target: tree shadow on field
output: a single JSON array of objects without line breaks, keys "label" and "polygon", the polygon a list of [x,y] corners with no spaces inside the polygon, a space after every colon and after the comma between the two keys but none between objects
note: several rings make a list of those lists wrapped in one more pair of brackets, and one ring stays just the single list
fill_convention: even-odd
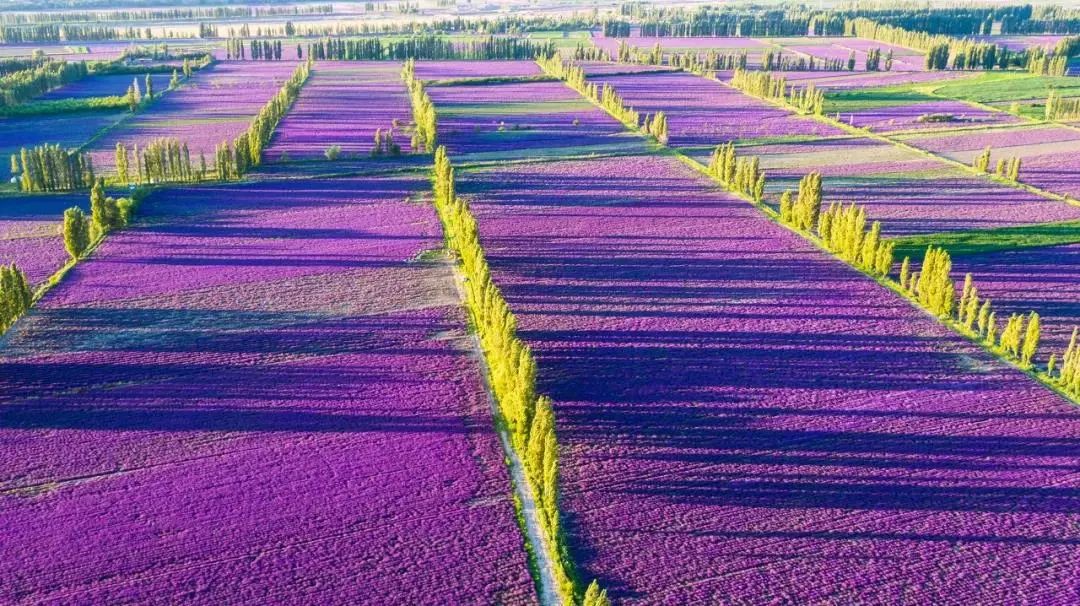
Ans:
[{"label": "tree shadow on field", "polygon": [[[1080,418],[1060,398],[999,363],[892,294],[759,216],[754,209],[673,172],[657,175],[626,171],[616,162],[567,164],[562,172],[500,175],[498,171],[465,175],[493,274],[517,317],[520,334],[538,356],[538,389],[554,398],[563,457],[566,526],[574,558],[587,580],[598,576],[616,599],[647,600],[697,578],[694,568],[745,536],[769,540],[757,545],[779,560],[804,557],[808,540],[866,542],[888,535],[911,541],[910,558],[933,553],[932,542],[969,540],[988,546],[1042,545],[1067,551],[1080,541],[1065,519],[1080,506]],[[827,553],[840,580],[858,575],[861,564]],[[835,521],[842,515],[851,527],[873,526],[884,516],[901,520],[885,531],[846,530]],[[667,533],[685,533],[677,551],[657,552]],[[747,587],[731,600],[761,601],[767,588]],[[818,582],[796,574],[788,586]],[[948,519],[949,531],[925,530]],[[663,575],[639,574],[661,566]],[[716,567],[731,564],[721,555]]]}]

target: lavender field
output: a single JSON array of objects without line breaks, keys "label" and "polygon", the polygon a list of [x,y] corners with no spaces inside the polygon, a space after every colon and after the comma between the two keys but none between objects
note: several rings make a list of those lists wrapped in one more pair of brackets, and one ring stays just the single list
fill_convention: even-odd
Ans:
[{"label": "lavender field", "polygon": [[[142,601],[165,586],[188,599],[211,602],[229,599],[342,602],[373,601],[393,587],[405,599],[423,601],[430,595],[457,595],[463,603],[528,602],[532,591],[497,443],[492,433],[478,368],[463,350],[463,323],[446,265],[409,262],[417,253],[438,245],[438,227],[431,209],[402,201],[424,181],[399,178],[366,179],[174,190],[147,203],[145,223],[108,241],[7,338],[2,356],[3,406],[0,520],[5,536],[3,601]],[[394,587],[392,574],[410,574],[409,588]]]},{"label": "lavender field", "polygon": [[580,0],[483,3],[192,3],[11,0],[0,12],[0,310],[0,604],[617,606],[632,605],[842,605],[1071,606],[1080,602],[1080,160],[1080,9],[1068,5],[859,3],[589,4]]},{"label": "lavender field", "polygon": [[163,96],[160,100],[93,142],[89,149],[95,165],[102,170],[113,170],[115,162],[115,148],[118,141],[130,148],[137,144],[143,147],[154,138],[173,137],[188,143],[191,154],[205,154],[211,161],[216,146],[225,141],[231,141],[248,127],[257,113],[289,77],[295,68],[295,63],[285,61],[220,63],[194,74],[190,81]]}]

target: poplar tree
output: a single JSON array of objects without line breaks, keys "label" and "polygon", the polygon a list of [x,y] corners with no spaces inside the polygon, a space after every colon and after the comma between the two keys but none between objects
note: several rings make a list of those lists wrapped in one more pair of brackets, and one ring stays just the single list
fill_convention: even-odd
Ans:
[{"label": "poplar tree", "polygon": [[89,220],[81,209],[77,207],[73,207],[66,210],[64,214],[63,231],[64,247],[72,259],[80,258],[90,244],[90,229]]},{"label": "poplar tree", "polygon": [[125,185],[129,184],[128,161],[128,153],[126,148],[121,142],[117,142],[115,154],[116,154],[116,167],[119,179]]},{"label": "poplar tree", "polygon": [[1036,312],[1032,311],[1029,315],[1027,326],[1020,355],[1020,360],[1023,365],[1030,366],[1035,355],[1040,341],[1040,317]]}]

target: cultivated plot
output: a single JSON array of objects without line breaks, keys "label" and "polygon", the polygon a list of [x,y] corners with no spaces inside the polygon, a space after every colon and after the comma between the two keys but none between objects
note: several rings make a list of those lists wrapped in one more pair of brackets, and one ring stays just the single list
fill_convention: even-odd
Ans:
[{"label": "cultivated plot", "polygon": [[331,180],[283,181],[162,191],[145,203],[140,224],[111,236],[6,337],[0,360],[0,440],[7,455],[0,464],[0,527],[5,538],[0,602],[80,601],[133,603],[167,595],[198,601],[373,603],[386,597],[419,604],[444,595],[469,604],[532,603],[534,593],[491,415],[447,264],[413,259],[441,243],[438,222],[430,207],[405,200],[428,185],[422,176]]}]

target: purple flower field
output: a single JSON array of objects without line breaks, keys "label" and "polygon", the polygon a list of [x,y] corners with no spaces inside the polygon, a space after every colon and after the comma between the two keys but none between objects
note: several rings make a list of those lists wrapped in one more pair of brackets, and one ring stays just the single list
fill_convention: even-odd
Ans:
[{"label": "purple flower field", "polygon": [[996,163],[998,158],[1020,157],[1022,161],[1021,181],[1052,192],[1080,198],[1080,160],[1076,154],[1080,149],[1080,131],[1053,125],[1026,125],[1015,128],[989,129],[981,131],[946,133],[936,136],[921,136],[901,137],[906,143],[969,164],[987,145],[992,147],[991,164]]},{"label": "purple flower field", "polygon": [[[415,73],[417,78],[423,80],[434,80],[468,78],[511,77],[540,75],[541,71],[535,61],[438,61],[422,60],[415,63]],[[395,62],[399,71],[401,66]]]},{"label": "purple flower field", "polygon": [[1080,326],[1080,281],[1076,280],[1080,272],[1080,244],[988,252],[953,256],[954,269],[958,276],[971,272],[982,296],[991,298],[998,314],[1027,313],[1033,310],[1040,314],[1042,325],[1041,351],[1043,359],[1055,352],[1059,358],[1067,346],[1073,326]]},{"label": "purple flower field", "polygon": [[24,194],[0,197],[0,264],[14,263],[25,272],[30,283],[38,285],[66,263],[69,257],[65,250],[60,232],[64,210],[76,206],[88,210],[89,198],[84,192],[68,194]]},{"label": "purple flower field", "polygon": [[130,149],[135,143],[140,145],[159,137],[175,137],[187,142],[193,157],[205,152],[208,162],[212,162],[215,147],[223,141],[231,141],[248,127],[252,119],[295,70],[295,63],[286,61],[237,61],[219,63],[210,68],[195,73],[192,78],[178,89],[165,95],[151,106],[95,142],[90,149],[94,164],[98,169],[111,170],[115,163],[115,147],[117,142],[124,142]]},{"label": "purple flower field", "polygon": [[[1022,119],[1005,112],[995,112],[979,108],[963,102],[950,100],[937,100],[863,109],[853,112],[843,112],[840,119],[859,128],[865,128],[877,132],[889,132],[907,130],[933,129],[940,130],[949,128],[1018,123]],[[920,121],[920,117],[934,114],[948,114],[954,116],[954,121],[945,123]]]},{"label": "purple flower field", "polygon": [[824,37],[811,39],[799,38],[773,39],[774,42],[800,55],[810,55],[818,59],[843,61],[845,66],[853,50],[856,55],[856,70],[864,72],[867,51],[877,48],[881,49],[883,57],[891,49],[893,53],[893,62],[892,71],[900,72],[917,71],[925,71],[925,60],[923,55],[902,47],[893,46],[882,42],[852,38],[835,38]]},{"label": "purple flower field", "polygon": [[925,150],[959,158],[950,152],[978,152],[989,146],[996,150],[1014,147],[1025,147],[1043,144],[1063,142],[1069,143],[1080,142],[1080,131],[1055,125],[1034,125],[1026,124],[1010,128],[997,128],[981,130],[959,131],[928,134],[919,134],[897,137],[902,141]]},{"label": "purple flower field", "polygon": [[658,42],[664,50],[682,51],[689,50],[713,50],[730,52],[739,50],[758,51],[756,54],[768,49],[770,45],[757,39],[745,37],[644,37],[634,36],[627,38],[609,38],[601,36],[595,36],[591,39],[595,45],[611,53],[616,52],[620,41],[624,41],[629,45],[641,48],[653,48]]},{"label": "purple flower field", "polygon": [[891,603],[900,595],[913,602],[988,603],[1010,596],[1030,602],[1066,604],[1080,598],[1073,582],[1078,532],[1073,522],[1080,486],[1075,474],[1080,420],[1068,403],[992,360],[916,310],[764,218],[746,203],[714,193],[711,185],[668,158],[623,158],[499,167],[461,173],[497,280],[517,315],[522,334],[539,355],[541,388],[555,400],[563,453],[564,508],[570,521],[572,552],[585,573],[598,576],[619,603]]},{"label": "purple flower field", "polygon": [[802,72],[781,72],[789,83],[803,84],[812,81],[818,88],[838,90],[882,86],[889,86],[916,83],[945,81],[966,76],[970,75],[960,71],[954,72],[906,71],[873,72],[857,71],[851,72],[843,71],[839,72],[806,71]]},{"label": "purple flower field", "polygon": [[639,137],[625,133],[623,126],[560,82],[532,82],[494,85],[468,85],[429,87],[427,91],[438,110],[440,144],[446,145],[449,152],[459,158],[465,155],[471,160],[542,158],[571,155],[623,153],[642,149],[643,143]]},{"label": "purple flower field", "polygon": [[[389,130],[396,119],[405,125],[411,121],[410,102],[400,75],[401,65],[395,62],[334,62],[322,61],[304,86],[294,106],[279,125],[272,142],[265,152],[267,159],[278,159],[284,154],[293,159],[322,158],[330,145],[339,145],[343,154],[369,154],[372,148],[376,129]],[[397,143],[408,151],[410,137],[396,129]]]},{"label": "purple flower field", "polygon": [[766,172],[769,194],[774,204],[784,189],[796,189],[799,178],[814,169],[823,174],[825,201],[855,202],[866,205],[870,220],[881,220],[885,233],[893,236],[1018,225],[1080,218],[1080,208],[980,179],[941,162],[869,138],[853,136],[836,127],[774,107],[720,83],[687,74],[641,74],[595,79],[613,84],[631,106],[644,113],[664,110],[668,117],[670,145],[683,148],[698,161],[707,162],[713,146],[732,140],[742,144],[740,154],[759,157]]},{"label": "purple flower field", "polygon": [[[136,109],[0,118],[0,157],[48,142],[91,156],[95,191],[62,191],[91,182],[85,161],[51,148],[4,173],[0,191],[0,264],[22,268],[36,299],[4,273],[0,306],[0,606],[124,604],[394,606],[919,606],[1080,606],[1080,365],[1062,359],[1080,309],[1080,127],[1038,119],[1047,86],[1069,87],[1011,62],[1010,71],[925,68],[927,52],[839,34],[857,17],[927,31],[960,31],[986,16],[967,8],[793,2],[680,6],[653,2],[588,6],[579,2],[185,5],[81,7],[7,10],[0,38],[47,42],[0,45],[0,56],[109,61],[134,46],[211,53],[218,59],[168,91],[169,73],[152,75],[157,99]],[[99,187],[119,198],[114,151],[174,137],[211,170],[217,146],[245,133],[269,100],[273,128],[252,135],[264,161],[189,183],[173,182],[175,162],[146,161],[154,181],[131,207],[100,201]],[[823,96],[789,97],[764,77],[733,84],[734,70],[696,75],[687,67],[573,59],[581,45],[614,53],[621,43],[665,56],[744,53],[750,70],[761,69],[764,55],[855,63],[854,70],[773,72],[793,88],[812,84]],[[8,76],[3,98],[9,105],[121,95],[151,67],[177,60],[126,58],[133,75],[90,76],[39,95],[43,73]],[[953,320],[967,272],[998,322],[986,346]],[[1065,31],[1067,14],[1037,9],[994,14],[992,31]],[[1018,184],[975,172],[971,160],[989,145],[992,160],[1021,157]],[[706,167],[718,145],[729,143],[739,161],[733,181]],[[984,37],[1018,51],[1064,39],[1056,35]],[[305,58],[311,75],[282,107],[275,96]],[[916,296],[897,286],[906,256],[921,277]],[[391,133],[401,155],[372,155],[376,133]],[[921,263],[928,244],[949,251],[949,267]],[[873,50],[892,55],[891,71],[864,71]],[[1008,316],[1035,310],[1042,321],[1037,334]],[[642,32],[747,34],[727,37],[641,37]],[[989,88],[945,97],[960,79]],[[91,215],[85,225],[62,215],[74,205]],[[280,42],[282,60],[252,59]],[[577,92],[610,85],[618,98]],[[1023,96],[1021,116],[1001,110]],[[394,60],[317,60],[346,55]]]},{"label": "purple flower field", "polygon": [[533,603],[534,593],[479,370],[465,349],[464,318],[446,265],[409,262],[418,252],[441,245],[438,222],[430,207],[403,201],[427,186],[426,178],[395,178],[283,181],[159,192],[147,202],[139,225],[115,234],[8,335],[0,359],[0,441],[6,454],[0,466],[0,520],[6,557],[0,559],[0,602],[156,602],[163,598],[210,603],[375,603],[388,599],[412,604],[451,594],[461,604]]},{"label": "purple flower field", "polygon": [[[108,96],[120,96],[125,94],[134,79],[138,81],[141,93],[145,93],[145,75],[128,75],[106,75],[92,76],[57,88],[37,98],[41,100],[74,99]],[[155,93],[160,93],[166,90],[171,77],[171,74],[151,74]]]},{"label": "purple flower field", "polygon": [[1040,46],[1046,47],[1051,49],[1065,36],[1061,35],[992,35],[990,36],[972,36],[973,39],[989,42],[1003,46],[1010,50],[1021,51],[1031,47]]},{"label": "purple flower field", "polygon": [[740,92],[717,82],[686,73],[661,74],[590,77],[599,84],[610,83],[623,96],[627,103],[643,114],[663,111],[668,115],[670,145],[677,147],[708,145],[713,146],[731,140],[742,140],[793,134],[825,136],[844,134],[843,131],[827,125],[794,117],[787,111],[752,101]]}]

